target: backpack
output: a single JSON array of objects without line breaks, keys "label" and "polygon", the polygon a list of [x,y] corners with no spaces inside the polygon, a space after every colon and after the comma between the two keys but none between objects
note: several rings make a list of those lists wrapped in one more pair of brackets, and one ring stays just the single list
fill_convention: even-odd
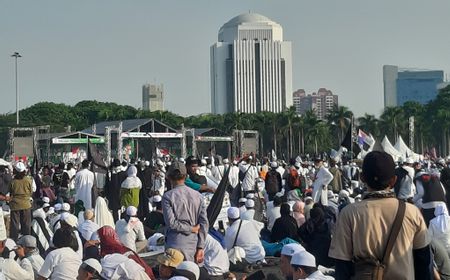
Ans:
[{"label": "backpack", "polygon": [[302,184],[300,176],[296,168],[292,168],[290,171],[290,178],[289,176],[291,188],[301,188]]}]

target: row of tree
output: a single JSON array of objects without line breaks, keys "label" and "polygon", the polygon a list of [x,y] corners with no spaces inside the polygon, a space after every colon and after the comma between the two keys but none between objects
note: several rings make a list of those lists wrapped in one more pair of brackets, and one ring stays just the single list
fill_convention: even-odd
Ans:
[{"label": "row of tree", "polygon": [[[385,108],[380,117],[368,114],[358,118],[354,118],[353,114],[346,106],[337,106],[330,110],[326,120],[318,119],[313,111],[309,111],[302,115],[296,114],[295,108],[291,107],[280,113],[264,112],[251,114],[243,113],[230,113],[222,115],[202,114],[197,116],[183,117],[167,111],[150,112],[109,102],[87,101],[80,102],[73,106],[48,102],[41,102],[21,111],[21,126],[26,127],[51,124],[51,132],[62,132],[69,126],[73,130],[81,130],[91,125],[102,121],[141,118],[154,118],[178,129],[182,126],[197,128],[216,128],[229,135],[235,129],[244,129],[257,130],[260,134],[260,150],[264,155],[273,150],[287,158],[300,154],[316,154],[322,151],[328,151],[332,148],[337,149],[342,141],[352,121],[365,132],[370,133],[379,141],[386,135],[394,143],[400,134],[404,139],[409,139],[409,117],[414,116],[415,140],[413,150],[421,153],[434,146],[441,155],[450,154],[450,86],[440,91],[436,99],[425,105],[414,102],[407,102],[402,106]],[[15,113],[0,115],[0,144],[0,151],[5,148],[7,137],[7,128],[15,126]]]}]

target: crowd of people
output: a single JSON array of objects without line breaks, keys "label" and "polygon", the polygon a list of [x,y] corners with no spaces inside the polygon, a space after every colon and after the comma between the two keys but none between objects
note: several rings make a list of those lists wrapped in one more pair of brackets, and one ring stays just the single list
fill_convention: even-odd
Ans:
[{"label": "crowd of people", "polygon": [[[368,153],[363,160],[318,157],[311,159],[300,156],[287,162],[268,158],[257,159],[253,154],[237,160],[211,155],[206,158],[161,158],[131,162],[113,160],[105,174],[104,185],[98,186],[90,161],[84,160],[78,167],[71,163],[45,166],[34,174],[21,160],[0,168],[0,279],[241,279],[236,273],[244,273],[243,279],[279,279],[276,273],[265,275],[265,267],[271,267],[279,256],[280,273],[286,279],[450,279],[450,218],[448,211],[450,200],[450,159],[413,161],[410,157],[395,163],[389,154],[377,151]],[[227,220],[211,220],[206,195],[223,196],[232,204],[226,211]],[[143,257],[145,252],[156,255],[156,265]]]}]

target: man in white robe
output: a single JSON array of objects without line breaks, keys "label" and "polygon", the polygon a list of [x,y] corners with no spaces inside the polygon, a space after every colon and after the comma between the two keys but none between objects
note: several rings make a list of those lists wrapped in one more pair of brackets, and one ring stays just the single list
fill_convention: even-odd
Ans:
[{"label": "man in white robe", "polygon": [[315,162],[315,167],[317,171],[316,178],[313,184],[313,194],[312,196],[314,200],[314,204],[320,201],[322,205],[327,206],[328,204],[328,196],[327,192],[328,190],[328,186],[333,179],[333,175],[329,172],[327,168],[323,166],[323,161],[320,159],[316,159]]},{"label": "man in white robe", "polygon": [[94,173],[89,170],[89,161],[85,160],[82,163],[82,168],[75,176],[75,189],[76,193],[75,197],[75,201],[82,200],[86,209],[92,209],[92,188],[94,184]]}]

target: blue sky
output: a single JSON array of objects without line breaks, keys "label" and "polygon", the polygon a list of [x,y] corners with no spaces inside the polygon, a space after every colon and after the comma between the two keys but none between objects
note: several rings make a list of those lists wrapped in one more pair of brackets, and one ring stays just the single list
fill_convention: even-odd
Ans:
[{"label": "blue sky", "polygon": [[346,105],[359,116],[366,112],[379,115],[383,105],[382,65],[389,64],[401,66],[443,70],[450,75],[450,16],[450,1],[393,0],[362,1],[358,0],[328,1],[248,1],[244,0],[216,1],[150,1],[88,0],[70,1],[0,0],[0,113],[15,112],[14,60],[9,55],[18,50],[23,56],[19,62],[19,89],[22,109],[40,101],[49,101],[73,105],[82,100],[109,101],[141,107],[141,85],[147,82],[164,84],[166,95],[165,105],[168,110],[183,115],[194,115],[210,111],[209,47],[217,40],[217,32],[223,24],[236,15],[250,11],[262,14],[281,24],[284,30],[284,39],[293,43],[293,89],[304,88],[309,93],[324,86],[340,96],[340,105]]}]

